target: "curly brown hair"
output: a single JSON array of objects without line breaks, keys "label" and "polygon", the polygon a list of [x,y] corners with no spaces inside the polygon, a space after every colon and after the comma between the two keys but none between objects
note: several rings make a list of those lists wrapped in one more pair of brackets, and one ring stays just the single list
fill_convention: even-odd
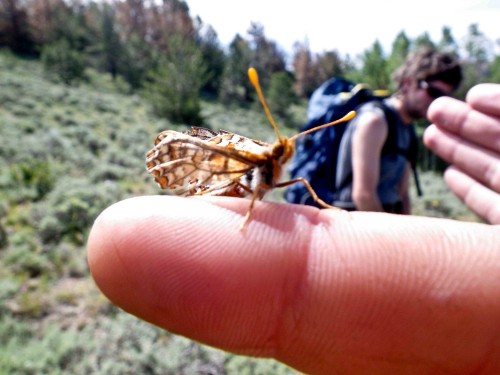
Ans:
[{"label": "curly brown hair", "polygon": [[393,79],[398,89],[402,86],[403,82],[408,79],[418,81],[442,81],[450,85],[455,91],[459,86],[463,77],[461,64],[457,58],[452,54],[438,51],[433,48],[426,47],[409,54],[405,62],[393,73]]}]

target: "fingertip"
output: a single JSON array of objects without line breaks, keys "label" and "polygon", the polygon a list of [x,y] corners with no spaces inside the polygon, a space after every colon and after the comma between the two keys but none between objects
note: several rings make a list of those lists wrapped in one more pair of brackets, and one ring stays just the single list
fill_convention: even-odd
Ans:
[{"label": "fingertip", "polygon": [[[256,202],[250,221],[244,230],[239,229],[249,204],[249,200],[225,198],[198,199],[158,196],[134,198],[115,204],[104,211],[95,222],[88,240],[88,258],[92,274],[101,291],[115,304],[134,315],[167,329],[210,344],[234,350],[244,346],[248,350],[254,346],[259,354],[269,355],[272,351],[269,335],[274,331],[283,295],[295,292],[289,288],[297,285],[289,275],[302,275],[307,255],[305,249],[311,236],[307,228],[314,223],[318,210],[310,207]],[[242,339],[235,343],[235,332]]]},{"label": "fingertip", "polygon": [[211,215],[205,204],[198,204],[194,200],[175,197],[158,196],[132,198],[114,204],[103,211],[95,221],[90,233],[87,245],[87,254],[90,271],[98,287],[115,304],[136,315],[153,315],[145,310],[153,309],[159,296],[157,288],[164,274],[168,273],[172,257],[191,247],[195,247],[206,241],[203,231],[193,227],[193,218],[205,217],[212,223],[218,223],[217,209]]},{"label": "fingertip", "polygon": [[473,108],[481,112],[485,112],[491,114],[495,116],[500,116],[500,111],[498,105],[500,101],[500,84],[492,83],[482,83],[474,86],[469,90],[466,96],[466,100],[471,106]]},{"label": "fingertip", "polygon": [[445,124],[448,119],[448,115],[451,108],[456,107],[457,103],[460,103],[457,100],[449,97],[441,97],[434,100],[428,108],[427,117],[429,121],[437,124],[438,125]]},{"label": "fingertip", "polygon": [[148,245],[145,241],[149,239],[155,217],[154,210],[162,210],[158,204],[159,201],[153,197],[142,197],[128,199],[118,202],[108,207],[98,216],[93,225],[90,232],[87,244],[87,252],[89,264],[92,273],[100,276],[107,273],[99,271],[116,265],[115,257],[123,255],[120,252],[122,248],[130,249],[137,245],[138,238],[141,238],[141,243]]},{"label": "fingertip", "polygon": [[105,278],[107,274],[105,271],[107,266],[115,262],[109,260],[111,253],[107,251],[110,246],[109,239],[113,237],[113,230],[115,219],[115,217],[120,217],[114,213],[119,210],[122,203],[120,202],[112,205],[101,212],[94,222],[89,234],[87,242],[87,258],[90,270],[99,287],[101,279]]},{"label": "fingertip", "polygon": [[87,258],[91,274],[97,286],[112,302],[127,310],[127,302],[134,291],[129,287],[136,274],[130,261],[130,254],[135,252],[134,232],[142,232],[140,221],[136,219],[140,212],[137,208],[137,201],[129,199],[114,204],[103,211],[96,219],[90,231],[87,243]]},{"label": "fingertip", "polygon": [[437,141],[438,141],[439,134],[440,132],[436,125],[432,124],[426,128],[423,135],[423,139],[424,145],[428,148],[432,150],[435,146]]},{"label": "fingertip", "polygon": [[476,104],[482,102],[486,96],[500,96],[500,85],[491,83],[480,83],[470,88],[466,95],[466,101],[472,104]]},{"label": "fingertip", "polygon": [[471,186],[472,179],[464,174],[458,169],[452,165],[445,170],[443,174],[443,179],[446,184],[455,195],[462,200],[464,200],[466,192]]},{"label": "fingertip", "polygon": [[449,166],[445,171],[443,175],[444,180],[456,178],[462,176],[462,174],[456,167],[452,165],[453,166]]},{"label": "fingertip", "polygon": [[447,101],[446,100],[446,98],[438,98],[433,101],[432,102],[428,108],[427,117],[429,121],[434,122],[436,118],[436,117],[441,111],[444,106],[443,105],[443,100]]}]

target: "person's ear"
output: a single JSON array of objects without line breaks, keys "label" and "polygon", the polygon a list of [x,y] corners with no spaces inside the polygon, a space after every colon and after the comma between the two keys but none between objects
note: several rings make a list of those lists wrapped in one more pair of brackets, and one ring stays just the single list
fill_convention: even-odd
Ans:
[{"label": "person's ear", "polygon": [[415,81],[409,78],[405,78],[401,83],[400,89],[399,91],[404,94],[412,87],[413,87]]}]

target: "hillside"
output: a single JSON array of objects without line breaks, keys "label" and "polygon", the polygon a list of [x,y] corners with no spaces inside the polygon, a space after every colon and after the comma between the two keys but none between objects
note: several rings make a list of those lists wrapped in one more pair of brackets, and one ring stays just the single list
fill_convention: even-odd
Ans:
[{"label": "hillside", "polygon": [[[85,242],[92,222],[101,211],[112,203],[131,196],[158,193],[158,189],[145,170],[144,157],[158,132],[165,129],[184,129],[181,125],[174,125],[154,117],[147,104],[140,96],[122,94],[123,90],[106,76],[89,71],[89,81],[74,88],[47,81],[38,62],[20,60],[7,53],[0,53],[0,216],[0,374],[187,374],[263,373],[288,374],[295,372],[271,360],[260,360],[230,355],[170,334],[129,316],[110,304],[99,292],[89,276],[85,252]],[[218,104],[204,102],[203,114],[209,127],[226,129],[258,139],[272,141],[274,136],[261,111],[238,109],[229,110]],[[418,214],[474,220],[473,216],[445,189],[440,178],[430,173],[422,175],[426,196],[415,206]],[[276,192],[269,198],[279,200],[282,193]],[[299,118],[304,108],[296,108]],[[295,130],[283,129],[286,135]]]},{"label": "hillside", "polygon": [[[272,361],[233,356],[192,342],[151,326],[124,313],[110,304],[99,292],[89,276],[86,260],[85,243],[89,228],[97,215],[108,205],[130,196],[157,193],[158,189],[145,170],[144,157],[158,131],[177,127],[154,117],[140,97],[121,94],[107,76],[91,75],[89,83],[74,87],[55,84],[45,79],[40,65],[36,62],[20,60],[2,52],[0,58],[0,197],[0,374],[211,374],[240,373],[257,374],[294,372]],[[223,121],[227,115],[221,106],[207,105],[206,115],[215,121]],[[256,125],[236,111],[237,122],[223,125],[228,129]]]}]

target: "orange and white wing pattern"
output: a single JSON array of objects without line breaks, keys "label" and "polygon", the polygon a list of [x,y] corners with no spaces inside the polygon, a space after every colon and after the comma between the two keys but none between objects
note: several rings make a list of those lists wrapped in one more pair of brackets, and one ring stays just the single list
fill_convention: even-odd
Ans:
[{"label": "orange and white wing pattern", "polygon": [[214,132],[208,129],[197,127],[193,127],[191,131],[183,133],[168,130],[160,133],[156,139],[154,148],[148,152],[146,161],[147,169],[154,177],[161,188],[173,190],[182,195],[222,195],[243,197],[252,192],[242,181],[246,175],[252,175],[254,168],[267,160],[264,155],[269,145],[259,142],[224,131]]}]

